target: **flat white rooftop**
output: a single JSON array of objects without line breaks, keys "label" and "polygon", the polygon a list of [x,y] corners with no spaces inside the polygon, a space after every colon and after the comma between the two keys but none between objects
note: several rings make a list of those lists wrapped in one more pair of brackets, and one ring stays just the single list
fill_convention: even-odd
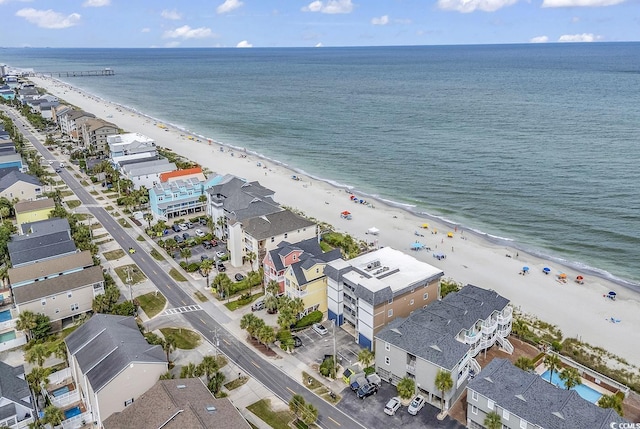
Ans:
[{"label": "flat white rooftop", "polygon": [[410,285],[415,284],[435,276],[441,276],[443,271],[398,250],[388,247],[379,249],[345,262],[357,269],[343,275],[347,280],[360,285],[374,293],[389,286],[394,293]]},{"label": "flat white rooftop", "polygon": [[127,145],[135,143],[145,143],[155,145],[155,141],[149,137],[140,133],[125,133],[127,134],[122,134],[107,136],[107,141],[109,145]]}]

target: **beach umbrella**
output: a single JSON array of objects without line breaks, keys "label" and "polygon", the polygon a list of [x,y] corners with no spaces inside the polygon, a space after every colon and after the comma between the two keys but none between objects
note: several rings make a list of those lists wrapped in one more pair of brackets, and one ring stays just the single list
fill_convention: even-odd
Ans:
[{"label": "beach umbrella", "polygon": [[426,223],[423,223],[421,227],[425,229],[426,229],[430,226]]},{"label": "beach umbrella", "polygon": [[528,266],[524,266],[522,269],[523,272],[527,272],[529,271],[529,267]]},{"label": "beach umbrella", "polygon": [[412,243],[411,247],[414,251],[415,250],[422,248],[422,244],[416,241],[417,242]]},{"label": "beach umbrella", "polygon": [[545,274],[549,274],[551,271],[552,270],[548,267],[544,267],[543,270],[543,271]]},{"label": "beach umbrella", "polygon": [[561,273],[559,276],[559,278],[564,279],[568,276],[564,273]]},{"label": "beach umbrella", "polygon": [[615,291],[611,291],[607,294],[611,297],[615,297],[617,294]]},{"label": "beach umbrella", "polygon": [[580,281],[584,280],[584,277],[581,275],[579,275],[575,278]]},{"label": "beach umbrella", "polygon": [[454,237],[453,236],[453,233],[452,232],[448,232],[447,236],[450,238]]}]

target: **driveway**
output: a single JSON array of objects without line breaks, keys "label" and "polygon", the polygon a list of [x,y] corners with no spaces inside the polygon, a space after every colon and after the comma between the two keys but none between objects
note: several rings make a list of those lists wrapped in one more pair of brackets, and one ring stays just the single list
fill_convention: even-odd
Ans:
[{"label": "driveway", "polygon": [[[333,328],[330,322],[324,321],[323,325],[328,329],[329,333],[323,336],[317,333],[310,327],[294,333],[302,340],[303,346],[296,349],[297,358],[309,366],[321,363],[325,355],[333,355],[334,345],[332,332]],[[338,363],[345,368],[355,365],[358,361],[358,354],[362,348],[355,341],[353,336],[340,328],[335,328],[335,334],[336,338],[335,340]]]}]

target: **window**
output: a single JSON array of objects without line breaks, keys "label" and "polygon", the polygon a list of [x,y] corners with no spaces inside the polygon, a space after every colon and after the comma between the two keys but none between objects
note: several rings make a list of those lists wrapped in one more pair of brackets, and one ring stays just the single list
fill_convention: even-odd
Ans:
[{"label": "window", "polygon": [[389,309],[388,312],[388,317],[392,317],[393,315],[393,309]]},{"label": "window", "polygon": [[509,411],[508,411],[505,409],[503,409],[503,411],[502,415],[505,420],[509,420],[509,415],[510,415]]},{"label": "window", "polygon": [[390,358],[387,356],[385,356],[385,363],[386,365],[390,365]]},{"label": "window", "polygon": [[410,305],[414,305],[414,299],[411,299],[410,301]]},{"label": "window", "polygon": [[474,391],[472,393],[472,400],[474,401],[478,401],[478,393]]},{"label": "window", "polygon": [[522,429],[526,429],[527,427],[527,422],[521,418],[519,427]]},{"label": "window", "polygon": [[473,406],[472,407],[472,414],[477,415],[478,413],[478,409],[475,405]]},{"label": "window", "polygon": [[385,349],[386,351],[390,351],[390,344],[386,342],[385,343]]},{"label": "window", "polygon": [[388,300],[388,304],[389,304],[393,303],[393,297]]},{"label": "window", "polygon": [[79,304],[76,303],[71,305],[71,311],[77,311],[79,308]]},{"label": "window", "polygon": [[494,408],[494,401],[492,400],[488,400],[487,405],[487,407],[491,410],[495,409]]},{"label": "window", "polygon": [[429,295],[428,293],[424,293],[423,296],[423,300],[427,300]]}]

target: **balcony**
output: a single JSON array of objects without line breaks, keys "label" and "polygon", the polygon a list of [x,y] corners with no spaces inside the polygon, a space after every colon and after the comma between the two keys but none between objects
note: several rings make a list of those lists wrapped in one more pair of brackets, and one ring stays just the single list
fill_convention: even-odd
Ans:
[{"label": "balcony", "polygon": [[[81,413],[63,421],[62,424],[63,429],[78,429],[84,427],[88,423],[93,421],[93,417],[91,412],[86,412],[81,412]],[[85,405],[81,404],[77,407],[82,411]],[[65,414],[69,412],[69,410],[65,410]]]},{"label": "balcony", "polygon": [[288,293],[288,295],[292,298],[301,298],[305,297],[308,293],[306,289],[304,290],[300,290],[292,288],[291,288],[287,291]]},{"label": "balcony", "polygon": [[511,307],[507,307],[503,309],[502,313],[497,316],[497,320],[498,324],[502,325],[506,325],[510,323],[512,319],[512,309]]},{"label": "balcony", "polygon": [[490,319],[482,322],[482,326],[481,330],[484,335],[489,335],[493,333],[496,329],[498,324],[496,319]]},{"label": "balcony", "polygon": [[480,338],[481,336],[474,332],[470,333],[466,333],[464,336],[464,343],[467,344],[472,345],[476,343]]},{"label": "balcony", "polygon": [[414,360],[407,363],[406,368],[407,373],[414,375],[416,374],[416,361]]}]

